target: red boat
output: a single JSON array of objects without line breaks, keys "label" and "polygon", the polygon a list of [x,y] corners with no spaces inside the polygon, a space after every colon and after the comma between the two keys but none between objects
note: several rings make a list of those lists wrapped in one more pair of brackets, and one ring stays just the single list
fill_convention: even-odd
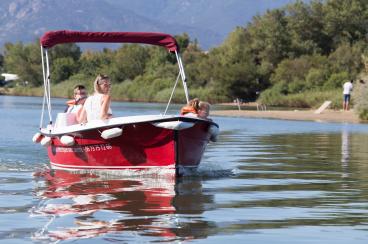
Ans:
[{"label": "red boat", "polygon": [[[212,121],[198,118],[172,115],[166,114],[179,79],[182,81],[187,103],[189,98],[185,74],[177,42],[172,36],[161,33],[115,32],[85,32],[60,30],[47,32],[43,35],[40,41],[41,45],[44,85],[45,89],[40,125],[40,132],[34,136],[33,140],[47,147],[51,165],[54,168],[70,170],[120,170],[131,169],[136,170],[156,168],[160,171],[165,170],[174,170],[179,175],[187,169],[194,169],[198,167],[208,142],[217,136],[219,126]],[[138,43],[156,45],[164,47],[176,56],[178,65],[178,75],[170,98],[163,115],[149,115],[118,117],[106,120],[94,121],[83,124],[69,124],[66,114],[58,114],[55,124],[52,118],[50,84],[50,74],[48,54],[48,49],[58,44],[72,42]],[[44,110],[47,110],[49,117],[48,125],[44,127]]]}]

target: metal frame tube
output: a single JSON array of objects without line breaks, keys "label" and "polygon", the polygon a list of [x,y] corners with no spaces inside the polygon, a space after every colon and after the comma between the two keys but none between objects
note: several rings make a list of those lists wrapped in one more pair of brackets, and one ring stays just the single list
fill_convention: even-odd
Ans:
[{"label": "metal frame tube", "polygon": [[52,125],[52,116],[51,109],[52,111],[51,104],[51,99],[50,82],[50,72],[49,63],[48,52],[46,48],[45,52],[46,60],[46,74],[47,92],[48,109],[49,117],[49,124]]},{"label": "metal frame tube", "polygon": [[183,85],[186,98],[187,103],[189,103],[189,94],[186,82],[186,78],[185,74],[184,69],[181,58],[178,52],[176,50],[175,53],[178,63],[179,69],[182,79],[182,81]]},{"label": "metal frame tube", "polygon": [[180,75],[180,71],[176,79],[175,84],[171,93],[171,96],[170,97],[164,113],[165,116],[166,114],[170,104],[175,90],[178,83],[178,81],[180,77],[181,73]]},{"label": "metal frame tube", "polygon": [[45,106],[46,100],[46,93],[47,95],[46,85],[45,68],[44,57],[43,48],[41,45],[41,57],[42,65],[43,77],[44,89],[44,93],[42,107],[40,122],[40,124],[39,128],[41,129],[43,125],[44,113]]}]

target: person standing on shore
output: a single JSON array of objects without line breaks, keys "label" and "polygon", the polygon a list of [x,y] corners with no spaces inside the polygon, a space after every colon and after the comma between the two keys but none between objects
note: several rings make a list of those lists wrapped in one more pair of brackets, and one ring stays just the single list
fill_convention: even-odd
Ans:
[{"label": "person standing on shore", "polygon": [[353,80],[352,80],[345,82],[343,85],[343,109],[344,111],[348,111],[349,110],[349,106],[350,102],[351,92],[353,88]]}]

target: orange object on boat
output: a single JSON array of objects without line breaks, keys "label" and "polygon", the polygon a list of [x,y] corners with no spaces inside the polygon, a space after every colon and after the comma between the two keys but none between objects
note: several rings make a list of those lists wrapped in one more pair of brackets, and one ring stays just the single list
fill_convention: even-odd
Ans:
[{"label": "orange object on boat", "polygon": [[183,115],[187,114],[188,113],[192,113],[197,114],[197,111],[191,106],[184,106],[181,110],[180,114]]},{"label": "orange object on boat", "polygon": [[65,103],[69,106],[72,106],[76,104],[76,100],[74,99],[70,100],[69,100]]}]

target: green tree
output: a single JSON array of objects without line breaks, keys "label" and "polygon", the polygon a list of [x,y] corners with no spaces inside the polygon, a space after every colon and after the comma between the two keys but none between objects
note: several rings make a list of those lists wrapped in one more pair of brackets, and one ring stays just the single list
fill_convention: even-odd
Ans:
[{"label": "green tree", "polygon": [[356,45],[351,45],[347,43],[342,43],[334,52],[329,55],[328,60],[329,65],[332,73],[337,73],[344,72],[348,73],[351,78],[353,78],[362,70],[363,66],[363,62],[361,58],[361,53],[362,55],[364,46],[359,43],[354,44]]},{"label": "green tree", "polygon": [[180,35],[176,35],[174,36],[177,42],[181,53],[184,53],[186,49],[189,45],[191,43],[192,43],[188,34],[186,33],[184,33]]},{"label": "green tree", "polygon": [[128,79],[132,80],[139,75],[143,75],[148,57],[149,57],[147,52],[146,47],[136,44],[127,44],[129,45],[124,45],[116,51],[113,61],[111,69],[111,76],[118,82],[122,82]]},{"label": "green tree", "polygon": [[313,1],[309,4],[301,1],[297,1],[296,3],[287,5],[287,7],[285,7],[287,24],[287,32],[291,39],[291,53],[293,57],[296,57],[307,54],[320,53],[326,53],[329,49],[331,41],[328,35],[323,31],[324,27],[323,18],[324,14],[323,5],[320,1]]},{"label": "green tree", "polygon": [[283,83],[288,85],[290,89],[288,92],[293,93],[303,91],[303,90],[312,88],[316,86],[321,86],[323,83],[323,78],[329,75],[323,72],[316,74],[317,70],[327,70],[327,57],[317,54],[315,55],[305,55],[298,58],[292,59],[285,59],[279,64],[271,78],[272,84]]},{"label": "green tree", "polygon": [[66,80],[77,71],[77,67],[76,62],[71,58],[63,57],[61,58],[57,58],[53,63],[53,68],[51,72],[51,81],[54,83],[58,83]]},{"label": "green tree", "polygon": [[67,43],[65,44],[60,44],[53,47],[49,49],[50,57],[50,61],[57,60],[55,59],[62,58],[71,58],[75,61],[79,60],[82,53],[80,47],[74,43]]},{"label": "green tree", "polygon": [[328,0],[324,6],[325,8],[325,15],[323,19],[325,23],[325,30],[326,34],[332,38],[335,49],[340,43],[344,42],[353,43],[359,40],[364,39],[367,34],[368,18],[368,2],[365,0]]},{"label": "green tree", "polygon": [[4,68],[6,72],[10,73],[14,73],[18,75],[22,81],[28,81],[30,85],[34,86],[38,86],[43,84],[42,72],[40,52],[40,48],[38,42],[26,45],[20,42],[16,43],[17,44],[7,43],[4,46]]},{"label": "green tree", "polygon": [[67,43],[65,44],[60,44],[53,47],[49,50],[50,58],[51,82],[58,83],[68,79],[72,75],[78,70],[79,66],[78,60],[79,60],[81,56],[81,52],[80,47],[73,43]]},{"label": "green tree", "polygon": [[208,55],[207,62],[208,60],[208,68],[205,69],[207,77],[204,77],[207,87],[213,91],[219,97],[227,97],[227,99],[239,98],[250,99],[254,99],[257,93],[260,89],[261,84],[259,81],[259,76],[257,72],[257,65],[252,55],[251,50],[247,47],[248,39],[247,32],[242,28],[236,28],[229,36],[221,46],[212,50]]},{"label": "green tree", "polygon": [[145,72],[149,73],[150,74],[154,73],[159,69],[163,67],[169,63],[168,55],[173,55],[172,53],[168,53],[166,49],[161,47],[154,46],[150,46],[148,49],[148,53],[149,57],[147,61],[146,66]]},{"label": "green tree", "polygon": [[203,77],[203,72],[205,72],[206,71],[201,68],[203,68],[203,64],[205,65],[207,64],[206,59],[207,61],[207,54],[205,53],[199,48],[198,43],[193,43],[189,44],[182,56],[183,56],[183,61],[185,65],[187,77],[188,84],[192,87],[196,87],[196,88],[205,86],[206,85],[206,81]]},{"label": "green tree", "polygon": [[104,49],[102,52],[98,51],[85,51],[81,56],[79,62],[80,63],[79,68],[79,73],[80,73],[93,77],[100,73],[105,74],[110,74],[111,66],[116,52],[109,49]]},{"label": "green tree", "polygon": [[288,57],[290,51],[291,41],[289,35],[287,35],[288,31],[287,24],[287,20],[285,16],[285,11],[278,9],[268,11],[262,16],[258,16],[254,17],[252,22],[247,27],[247,31],[250,36],[249,43],[246,44],[250,46],[252,52],[255,56],[257,58],[257,62],[261,63],[265,62],[270,64],[272,68],[275,68],[279,62],[283,59]]},{"label": "green tree", "polygon": [[324,84],[324,88],[329,89],[339,88],[342,87],[343,83],[347,81],[350,77],[350,76],[346,71],[342,71],[338,73],[333,73]]},{"label": "green tree", "polygon": [[329,72],[325,69],[322,67],[320,68],[311,68],[306,76],[306,80],[305,80],[308,87],[312,89],[315,88],[323,87],[323,86],[325,83],[329,74]]}]

